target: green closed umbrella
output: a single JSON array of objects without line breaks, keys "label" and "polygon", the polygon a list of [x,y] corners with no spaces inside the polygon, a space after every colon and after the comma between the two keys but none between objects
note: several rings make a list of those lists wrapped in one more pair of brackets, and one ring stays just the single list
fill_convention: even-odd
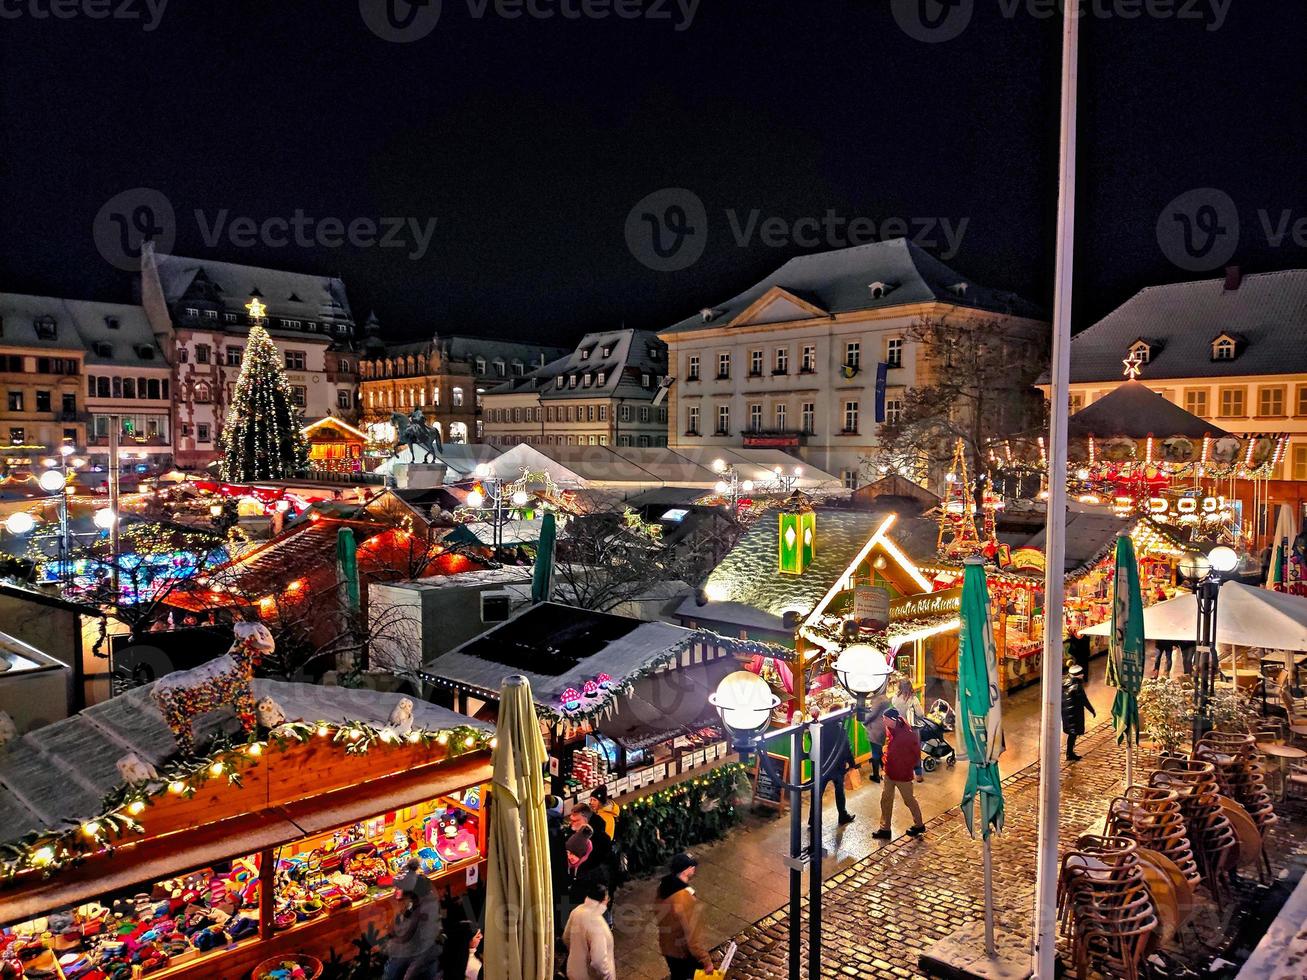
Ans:
[{"label": "green closed umbrella", "polygon": [[986,955],[994,957],[991,832],[1003,830],[1004,802],[997,759],[1003,750],[1003,738],[1000,681],[990,613],[990,603],[982,558],[972,557],[965,562],[960,614],[959,689],[959,723],[962,728],[968,757],[969,769],[961,804],[967,828],[974,838],[974,806],[979,799],[983,839]]},{"label": "green closed umbrella", "polygon": [[554,974],[554,932],[549,843],[544,804],[544,745],[528,679],[516,674],[505,679],[501,693],[493,766],[484,955],[484,967],[486,980],[551,980]]},{"label": "green closed umbrella", "polygon": [[552,590],[552,581],[554,566],[554,551],[556,536],[556,517],[552,512],[546,512],[542,518],[532,579],[531,599],[533,603],[548,601]]},{"label": "green closed umbrella", "polygon": [[1126,768],[1126,786],[1131,785],[1133,777],[1133,751],[1138,742],[1140,725],[1138,703],[1144,669],[1144,617],[1137,562],[1131,538],[1126,533],[1117,537],[1114,572],[1112,615],[1106,683],[1117,689],[1112,708],[1113,725],[1118,734],[1118,743],[1125,742],[1127,747]]}]

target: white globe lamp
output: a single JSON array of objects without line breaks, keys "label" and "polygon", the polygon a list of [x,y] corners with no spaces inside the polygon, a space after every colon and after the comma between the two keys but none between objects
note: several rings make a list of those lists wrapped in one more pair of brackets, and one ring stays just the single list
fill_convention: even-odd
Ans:
[{"label": "white globe lamp", "polygon": [[833,670],[841,685],[852,695],[860,701],[883,691],[891,674],[891,670],[883,651],[869,644],[852,644],[843,650],[833,666]]},{"label": "white globe lamp", "polygon": [[1221,545],[1212,549],[1207,556],[1211,569],[1219,573],[1228,573],[1234,571],[1238,564],[1239,560],[1237,553],[1228,546]]},{"label": "white globe lamp", "polygon": [[23,535],[32,531],[37,523],[30,513],[19,511],[8,516],[5,521],[5,528],[12,535]]},{"label": "white globe lamp", "polygon": [[482,507],[485,500],[484,496],[480,491],[472,490],[467,494],[467,505],[477,510]]},{"label": "white globe lamp", "polygon": [[523,490],[517,490],[512,494],[511,499],[512,504],[516,507],[522,507],[526,505],[529,499],[528,494]]},{"label": "white globe lamp", "polygon": [[118,518],[110,508],[104,508],[96,511],[93,516],[94,525],[102,530],[110,530]]},{"label": "white globe lamp", "polygon": [[66,487],[67,481],[63,473],[56,469],[51,469],[43,472],[38,479],[38,483],[42,490],[52,494],[60,492]]},{"label": "white globe lamp", "polygon": [[769,725],[772,712],[781,702],[773,692],[767,682],[758,675],[741,669],[724,677],[708,700],[716,709],[727,731],[744,742],[754,742],[763,734]]}]

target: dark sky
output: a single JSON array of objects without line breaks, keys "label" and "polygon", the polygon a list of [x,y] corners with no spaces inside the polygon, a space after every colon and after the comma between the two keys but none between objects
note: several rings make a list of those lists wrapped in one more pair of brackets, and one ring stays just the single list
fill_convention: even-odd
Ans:
[{"label": "dark sky", "polygon": [[[68,0],[71,19],[43,18],[53,0],[0,0],[0,290],[128,300],[131,276],[105,261],[93,228],[114,196],[141,186],[161,192],[175,212],[176,253],[343,275],[357,316],[375,307],[391,336],[468,332],[570,343],[584,330],[625,324],[655,329],[734,293],[806,247],[736,240],[731,220],[836,216],[926,223],[937,255],[950,251],[938,221],[966,227],[952,265],[968,276],[1051,306],[1060,37],[1046,0],[951,0],[968,24],[954,39],[923,43],[895,20],[923,0],[704,0],[687,26],[674,0],[623,0],[649,16],[627,20],[475,16],[481,0],[445,0],[435,30],[414,43],[388,43],[368,28],[358,0],[251,2],[170,0],[155,25],[144,0]],[[1248,271],[1307,266],[1304,247],[1274,237],[1284,218],[1306,220],[1307,3],[1263,0],[1096,0],[1083,30],[1076,323],[1087,324],[1148,283],[1192,278],[1159,245],[1158,218],[1181,193],[1214,188],[1185,200],[1201,236],[1220,228]],[[429,247],[284,247],[205,236],[224,211],[231,218],[403,218],[437,222]],[[707,209],[705,249],[696,263],[673,273],[648,269],[626,244],[627,215],[641,198],[667,187],[691,190]],[[93,19],[82,11],[105,2],[135,19]],[[1221,242],[1195,260],[1209,268],[1221,263]],[[581,0],[537,0],[549,10]],[[1151,8],[1171,16],[1127,16]]]}]

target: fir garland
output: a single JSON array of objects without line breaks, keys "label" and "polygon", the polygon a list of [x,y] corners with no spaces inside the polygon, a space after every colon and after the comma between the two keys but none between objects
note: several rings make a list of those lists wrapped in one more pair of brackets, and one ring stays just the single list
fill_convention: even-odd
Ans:
[{"label": "fir garland", "polygon": [[747,797],[748,778],[746,765],[736,761],[717,768],[700,776],[624,805],[618,818],[616,837],[627,864],[627,872],[633,876],[647,875],[664,867],[671,856],[697,845],[718,839],[743,819],[738,803]]}]

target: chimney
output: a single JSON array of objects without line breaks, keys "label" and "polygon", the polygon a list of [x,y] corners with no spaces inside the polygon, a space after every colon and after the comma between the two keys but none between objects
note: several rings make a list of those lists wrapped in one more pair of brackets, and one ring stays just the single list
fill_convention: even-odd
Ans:
[{"label": "chimney", "polygon": [[1234,291],[1239,289],[1242,281],[1242,274],[1241,267],[1237,265],[1229,265],[1225,267],[1225,274],[1224,291]]}]

